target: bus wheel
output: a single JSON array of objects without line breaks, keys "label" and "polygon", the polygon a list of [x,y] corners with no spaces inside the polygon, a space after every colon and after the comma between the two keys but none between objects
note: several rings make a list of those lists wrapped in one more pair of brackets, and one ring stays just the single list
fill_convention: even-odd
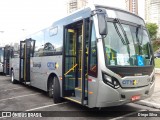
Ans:
[{"label": "bus wheel", "polygon": [[17,82],[14,78],[14,73],[12,69],[11,74],[11,82],[14,84],[18,83]]},{"label": "bus wheel", "polygon": [[62,98],[60,96],[60,85],[57,77],[54,77],[53,92],[54,90],[53,97],[54,103],[58,103],[62,102]]},{"label": "bus wheel", "polygon": [[49,79],[49,83],[48,87],[49,85],[48,91],[48,95],[49,97],[53,97],[53,91],[54,93],[53,89],[54,85],[53,86],[54,81],[53,83],[53,77],[50,77]]}]

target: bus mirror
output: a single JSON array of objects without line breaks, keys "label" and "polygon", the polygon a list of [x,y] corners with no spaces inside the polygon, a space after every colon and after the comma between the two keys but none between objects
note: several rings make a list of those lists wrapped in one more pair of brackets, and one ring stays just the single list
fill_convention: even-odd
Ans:
[{"label": "bus mirror", "polygon": [[107,26],[107,22],[106,9],[102,8],[101,8],[97,10],[98,23],[99,29],[99,34],[102,35],[107,35],[108,31]]}]

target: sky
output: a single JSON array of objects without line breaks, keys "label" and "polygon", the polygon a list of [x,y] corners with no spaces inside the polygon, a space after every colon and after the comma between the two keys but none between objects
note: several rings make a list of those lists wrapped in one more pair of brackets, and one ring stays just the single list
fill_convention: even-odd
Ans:
[{"label": "sky", "polygon": [[[67,4],[68,0],[0,0],[0,45],[5,44],[7,44],[13,42],[19,42],[20,40],[24,40],[25,36],[29,35],[49,26],[55,21],[58,19],[63,17],[67,15]],[[124,9],[125,4],[124,1],[126,0],[89,0],[90,3],[100,3],[104,4],[108,6],[118,7]]]},{"label": "sky", "polygon": [[66,0],[0,0],[0,43],[4,42],[7,43],[13,41],[17,41],[20,39],[21,39],[28,34],[33,33],[39,30],[49,26],[57,19],[62,17],[67,14],[66,8],[66,4],[67,4]]}]

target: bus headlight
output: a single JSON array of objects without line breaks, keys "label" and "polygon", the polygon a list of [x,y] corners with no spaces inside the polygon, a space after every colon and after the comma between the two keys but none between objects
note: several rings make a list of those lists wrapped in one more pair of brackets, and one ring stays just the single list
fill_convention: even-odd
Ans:
[{"label": "bus headlight", "polygon": [[111,86],[111,87],[116,89],[120,87],[120,85],[117,79],[106,74],[107,73],[102,73],[103,78],[103,82],[110,86]]}]

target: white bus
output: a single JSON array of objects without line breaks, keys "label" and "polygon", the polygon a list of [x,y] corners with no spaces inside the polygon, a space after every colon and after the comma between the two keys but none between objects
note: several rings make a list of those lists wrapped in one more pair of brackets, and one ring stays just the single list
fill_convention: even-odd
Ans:
[{"label": "white bus", "polygon": [[12,75],[11,80],[14,84],[17,80],[48,92],[49,96],[53,98],[55,103],[61,102],[62,98],[67,99],[91,108],[96,107],[104,107],[121,105],[150,97],[152,95],[155,84],[154,69],[154,61],[153,52],[150,39],[143,19],[136,15],[120,9],[98,5],[94,5],[77,11],[53,23],[51,27],[42,30],[30,36],[30,38],[20,42],[20,56],[16,58],[12,58],[12,67],[11,65]]}]

